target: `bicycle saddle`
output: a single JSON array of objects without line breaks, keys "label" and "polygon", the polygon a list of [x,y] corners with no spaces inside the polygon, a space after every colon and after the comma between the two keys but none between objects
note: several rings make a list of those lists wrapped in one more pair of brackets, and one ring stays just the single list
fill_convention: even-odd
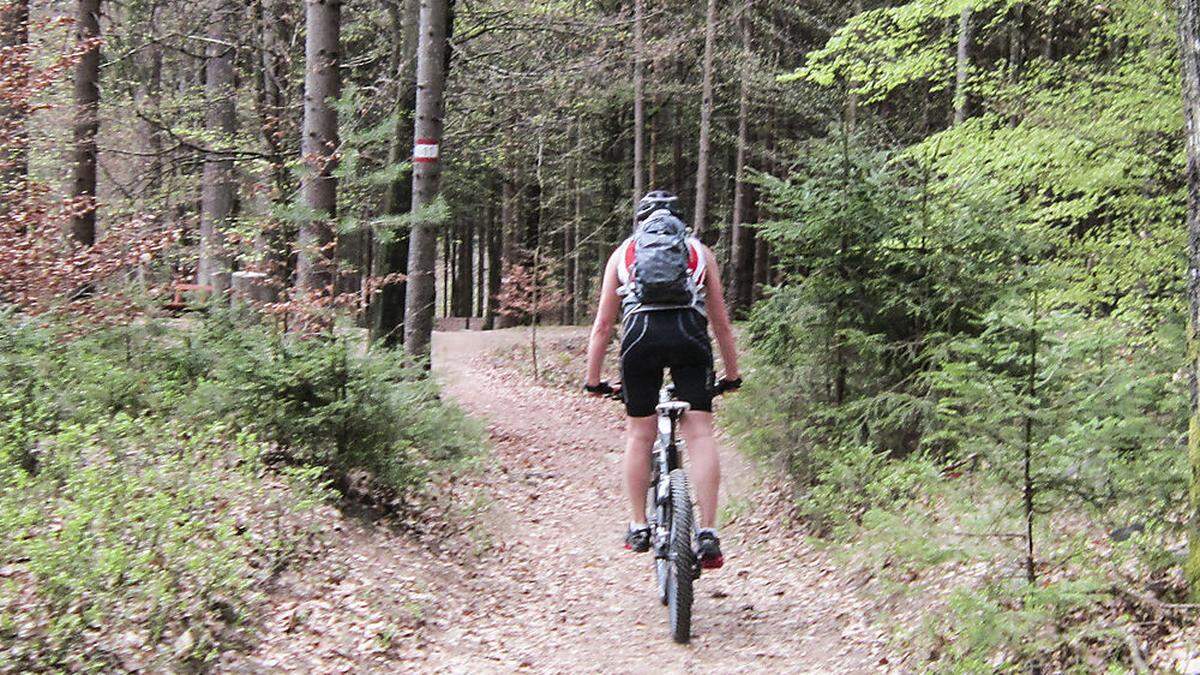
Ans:
[{"label": "bicycle saddle", "polygon": [[667,401],[657,404],[657,411],[660,413],[666,413],[673,416],[678,416],[690,410],[690,404],[685,401]]}]

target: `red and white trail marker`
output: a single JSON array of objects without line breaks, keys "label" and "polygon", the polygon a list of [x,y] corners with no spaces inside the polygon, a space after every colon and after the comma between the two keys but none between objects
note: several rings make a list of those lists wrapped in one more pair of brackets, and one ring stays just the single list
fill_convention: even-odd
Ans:
[{"label": "red and white trail marker", "polygon": [[439,157],[439,145],[435,139],[422,138],[417,140],[414,146],[413,161],[419,163],[434,163],[438,161]]}]

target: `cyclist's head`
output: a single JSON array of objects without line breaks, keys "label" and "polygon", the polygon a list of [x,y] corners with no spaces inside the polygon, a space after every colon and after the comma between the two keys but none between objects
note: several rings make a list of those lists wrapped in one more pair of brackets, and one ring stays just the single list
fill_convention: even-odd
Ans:
[{"label": "cyclist's head", "polygon": [[648,192],[639,202],[636,209],[637,222],[641,222],[654,212],[662,209],[666,209],[673,215],[677,217],[682,217],[678,207],[678,198],[672,193],[659,190]]}]

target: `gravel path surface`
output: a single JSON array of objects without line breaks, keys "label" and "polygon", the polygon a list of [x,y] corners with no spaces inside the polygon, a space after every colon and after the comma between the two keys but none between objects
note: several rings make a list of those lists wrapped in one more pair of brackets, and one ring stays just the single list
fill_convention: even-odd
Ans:
[{"label": "gravel path surface", "polygon": [[[275,591],[263,641],[251,660],[229,670],[283,669],[312,672],[672,672],[691,673],[782,672],[879,672],[888,669],[883,638],[868,620],[869,607],[835,565],[809,547],[798,533],[779,524],[777,500],[757,484],[751,468],[731,451],[724,451],[723,501],[733,500],[735,517],[721,529],[727,565],[697,581],[692,644],[680,647],[669,640],[665,609],[657,604],[648,556],[628,553],[619,544],[626,516],[619,484],[621,412],[617,404],[533,385],[510,371],[497,371],[482,354],[527,339],[524,330],[442,333],[435,336],[435,370],[450,396],[489,428],[493,458],[481,481],[490,505],[472,531],[475,553],[438,554],[399,533],[362,519],[342,518],[334,546],[317,559],[288,573]],[[551,336],[581,329],[550,329]]]}]

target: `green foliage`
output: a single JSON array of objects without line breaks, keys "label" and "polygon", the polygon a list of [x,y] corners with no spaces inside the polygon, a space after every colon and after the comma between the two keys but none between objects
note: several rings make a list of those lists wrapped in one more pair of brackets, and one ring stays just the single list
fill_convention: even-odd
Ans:
[{"label": "green foliage", "polygon": [[338,484],[349,485],[353,472],[364,470],[376,486],[400,494],[424,484],[433,472],[456,468],[477,454],[481,433],[459,410],[441,404],[435,385],[406,363],[402,354],[385,349],[356,355],[356,347],[344,338],[297,340],[240,329],[235,332],[217,324],[210,329],[209,339],[216,339],[214,377],[202,383],[198,399],[210,414],[246,425],[287,451],[292,462],[327,467]]},{"label": "green foliage", "polygon": [[[235,323],[222,314],[197,325],[150,321],[67,339],[8,314],[0,316],[0,591],[0,670],[128,669],[105,648],[113,643],[144,645],[156,671],[169,668],[173,657],[199,664],[216,655],[218,646],[254,611],[264,583],[287,563],[321,523],[315,509],[333,494],[328,486],[363,484],[399,497],[415,496],[433,476],[461,467],[479,451],[479,434],[460,412],[441,403],[432,385],[393,354],[358,353],[346,339],[301,341]],[[185,654],[173,654],[170,646],[185,629],[194,643]]]},{"label": "green foliage", "polygon": [[[1121,603],[1111,590],[1154,581],[1157,594],[1171,594],[1181,561],[1171,547],[1180,540],[1189,471],[1182,448],[1185,383],[1180,381],[1183,230],[1182,139],[1173,8],[1165,0],[1092,4],[914,0],[854,16],[792,76],[796,82],[843,87],[859,97],[859,139],[831,120],[827,137],[800,143],[787,176],[761,179],[769,221],[760,230],[780,260],[779,287],[755,310],[748,328],[756,353],[743,399],[731,403],[733,427],[751,453],[785,467],[795,480],[798,505],[816,531],[856,543],[856,561],[881,573],[889,589],[939,597],[949,612],[932,612],[926,633],[899,638],[923,646],[935,669],[957,672],[1016,670],[1034,661],[1055,670],[1128,660],[1126,634],[1140,630],[1109,614]],[[957,18],[969,4],[975,27],[967,85],[972,114],[963,125],[943,126],[954,78]],[[1015,562],[1024,557],[1024,456],[1029,451],[1037,586],[1028,586]],[[1108,532],[1132,526],[1146,534],[1109,544]],[[884,149],[866,137],[899,139]]]}]

